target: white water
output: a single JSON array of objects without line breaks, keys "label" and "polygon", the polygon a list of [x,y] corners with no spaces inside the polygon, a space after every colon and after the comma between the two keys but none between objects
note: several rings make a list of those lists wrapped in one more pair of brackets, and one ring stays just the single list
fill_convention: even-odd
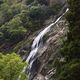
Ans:
[{"label": "white water", "polygon": [[[26,58],[26,63],[29,63],[29,71],[32,67],[33,64],[34,66],[33,62],[37,59],[38,55],[38,53],[37,53],[40,47],[44,45],[43,44],[42,40],[45,34],[49,32],[52,26],[54,26],[64,15],[69,9],[67,8],[65,12],[54,22],[47,27],[42,31],[40,32],[38,36],[34,39],[32,46],[32,49],[27,59]],[[26,66],[25,66],[22,72],[21,73],[25,72],[26,68]],[[20,80],[21,76],[21,74],[18,79],[19,80]]]},{"label": "white water", "polygon": [[[50,31],[50,28],[56,24],[68,10],[68,9],[66,9],[66,12],[61,15],[54,23],[51,24],[42,31],[39,34],[34,40],[32,45],[32,49],[27,59],[26,62],[28,62],[28,63],[30,64],[30,67],[31,67],[31,65],[34,59],[35,59],[35,56],[37,55],[37,52],[41,44],[40,44],[40,40],[44,37],[45,34]],[[29,61],[31,62],[29,63]],[[31,61],[30,60],[31,60]]]}]

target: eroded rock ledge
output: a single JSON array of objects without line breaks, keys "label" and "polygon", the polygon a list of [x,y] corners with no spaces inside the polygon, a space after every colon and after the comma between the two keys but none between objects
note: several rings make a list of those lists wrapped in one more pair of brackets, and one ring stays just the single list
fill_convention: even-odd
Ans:
[{"label": "eroded rock ledge", "polygon": [[38,58],[39,62],[40,60],[41,65],[37,74],[37,75],[34,80],[50,80],[50,78],[54,75],[56,71],[54,65],[54,64],[56,60],[56,58],[57,60],[59,55],[60,57],[59,51],[61,47],[62,43],[62,40],[63,36],[65,40],[66,39],[66,35],[68,30],[66,21],[67,20],[63,19],[59,21],[56,25],[52,27],[49,33],[45,35],[44,40],[44,46],[39,50],[38,54],[40,54]]}]

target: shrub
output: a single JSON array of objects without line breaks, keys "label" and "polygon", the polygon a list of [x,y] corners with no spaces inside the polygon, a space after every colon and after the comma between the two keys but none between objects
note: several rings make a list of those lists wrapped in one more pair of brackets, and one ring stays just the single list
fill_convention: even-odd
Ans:
[{"label": "shrub", "polygon": [[7,23],[4,25],[0,27],[0,29],[3,33],[6,40],[7,39],[10,41],[17,42],[23,39],[25,34],[27,30],[22,26],[22,23],[19,17],[17,17],[13,18],[9,23]]},{"label": "shrub", "polygon": [[58,75],[57,80],[80,80],[80,76],[79,78],[80,72],[80,60],[74,60],[62,66],[59,73],[58,72],[59,76]]},{"label": "shrub", "polygon": [[[24,62],[22,62],[21,58],[17,55],[15,53],[12,53],[12,54],[7,54],[7,55],[4,55],[0,53],[0,80],[2,79],[2,80],[17,80],[18,79],[18,77],[23,69],[24,66],[27,65]],[[24,76],[26,75],[24,73],[22,75],[24,74]],[[22,79],[22,80],[25,80],[25,79]],[[25,77],[26,78],[26,77]]]}]

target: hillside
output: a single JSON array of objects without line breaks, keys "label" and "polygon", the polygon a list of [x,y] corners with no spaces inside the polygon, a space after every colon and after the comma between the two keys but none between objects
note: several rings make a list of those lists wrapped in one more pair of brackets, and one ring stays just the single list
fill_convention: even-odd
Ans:
[{"label": "hillside", "polygon": [[[58,13],[58,12],[62,6],[64,4],[58,4],[60,5],[56,4],[51,6],[51,8],[48,4],[47,6],[43,1],[42,3],[39,1],[32,1],[34,2],[26,1],[28,2],[24,4],[23,2],[26,0],[13,0],[15,1],[11,0],[13,1],[6,0],[2,0],[1,2],[0,9],[0,15],[1,13],[0,18],[0,51],[3,52],[8,52],[13,51],[13,49],[16,45],[18,43],[26,38],[30,35],[34,33],[36,31],[40,29],[44,26],[45,26],[44,24],[45,20],[49,19],[51,15],[52,16],[53,16]],[[52,8],[55,7],[54,9]],[[30,5],[32,6],[29,6]]]},{"label": "hillside", "polygon": [[78,0],[0,0],[0,80],[80,80],[80,34],[80,7],[80,1]]}]

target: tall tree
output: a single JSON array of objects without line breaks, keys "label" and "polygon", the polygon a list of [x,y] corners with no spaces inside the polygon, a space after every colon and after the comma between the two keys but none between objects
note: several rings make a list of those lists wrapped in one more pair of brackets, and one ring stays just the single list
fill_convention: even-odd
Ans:
[{"label": "tall tree", "polygon": [[63,55],[68,57],[68,61],[69,60],[76,58],[77,59],[78,58],[79,60],[80,56],[80,0],[68,0],[69,6],[69,10],[70,8],[68,15],[67,16],[67,20],[69,23],[68,28],[69,26],[69,31],[67,37],[67,41],[66,41],[63,49],[62,52]]},{"label": "tall tree", "polygon": [[80,80],[80,0],[68,0],[69,8],[69,12],[67,16],[67,20],[69,24],[68,27],[69,27],[69,31],[67,36],[67,40],[64,44],[64,46],[61,50],[61,53],[64,58],[65,56],[66,62],[61,63],[60,65],[61,65],[60,69],[58,69],[58,75],[57,80]]},{"label": "tall tree", "polygon": [[25,77],[27,79],[26,75],[23,73],[21,74],[21,70],[22,72],[24,65],[25,67],[25,63],[23,62],[22,61],[20,57],[14,53],[10,54],[8,54],[6,55],[0,54],[0,80],[17,80],[19,75],[22,74],[20,75],[22,75],[21,80],[25,80]]}]

